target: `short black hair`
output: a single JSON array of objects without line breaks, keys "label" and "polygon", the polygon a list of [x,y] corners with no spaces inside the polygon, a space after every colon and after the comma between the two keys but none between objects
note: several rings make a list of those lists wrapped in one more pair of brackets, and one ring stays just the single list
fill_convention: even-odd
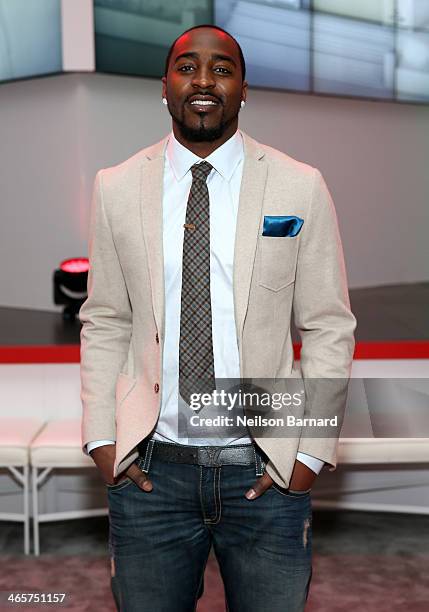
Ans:
[{"label": "short black hair", "polygon": [[186,30],[175,39],[171,45],[168,52],[166,59],[165,65],[164,76],[167,76],[168,69],[170,61],[176,42],[184,35],[193,30],[201,28],[209,28],[217,30],[226,34],[234,41],[238,49],[242,75],[242,79],[244,82],[246,71],[244,56],[242,50],[237,40],[228,32],[222,28],[218,26],[210,24],[202,24],[200,25],[194,26]]}]

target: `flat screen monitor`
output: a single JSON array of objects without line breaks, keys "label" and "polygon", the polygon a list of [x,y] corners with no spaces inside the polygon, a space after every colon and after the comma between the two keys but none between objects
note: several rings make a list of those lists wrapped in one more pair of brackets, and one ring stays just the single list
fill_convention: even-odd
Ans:
[{"label": "flat screen monitor", "polygon": [[247,80],[251,86],[284,90],[401,101],[429,102],[429,0],[175,0],[94,0],[96,69],[102,72],[157,77],[163,76],[167,51],[173,40],[185,30],[195,25],[213,23],[230,32],[240,43],[246,60]]},{"label": "flat screen monitor", "polygon": [[246,63],[246,79],[250,85],[275,88],[282,88],[303,91],[311,91],[311,32],[312,14],[310,10],[309,2],[301,2],[297,0],[284,0],[280,2],[215,0],[215,23],[231,33],[238,41],[242,48]]},{"label": "flat screen monitor", "polygon": [[0,81],[8,81],[12,80],[58,73],[62,71],[61,18],[61,5],[60,0],[0,0]]},{"label": "flat screen monitor", "polygon": [[96,70],[102,72],[154,77],[161,77],[164,73],[165,58],[171,43],[185,30],[200,23],[213,23],[212,0],[94,0]]}]

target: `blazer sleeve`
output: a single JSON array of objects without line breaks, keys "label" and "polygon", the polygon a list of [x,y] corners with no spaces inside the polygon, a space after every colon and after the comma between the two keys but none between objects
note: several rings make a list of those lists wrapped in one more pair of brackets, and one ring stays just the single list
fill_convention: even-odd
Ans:
[{"label": "blazer sleeve", "polygon": [[326,184],[320,172],[314,168],[314,179],[307,225],[303,232],[298,255],[293,305],[294,321],[301,338],[301,368],[306,395],[304,417],[325,418],[337,417],[337,427],[317,428],[303,426],[298,450],[325,461],[335,468],[338,439],[344,415],[348,386],[355,344],[354,335],[356,320],[350,309],[345,263],[335,208]]},{"label": "blazer sleeve", "polygon": [[80,337],[81,341],[81,360],[80,365],[81,387],[81,396],[83,412],[82,425],[82,446],[84,450],[88,442],[104,439],[116,441],[115,410],[115,392],[117,378],[127,357],[130,343],[132,323],[132,311],[126,285],[105,207],[103,188],[103,171],[99,171],[95,180],[91,208],[89,235],[89,254],[88,295],[80,310],[79,315],[82,326]]}]

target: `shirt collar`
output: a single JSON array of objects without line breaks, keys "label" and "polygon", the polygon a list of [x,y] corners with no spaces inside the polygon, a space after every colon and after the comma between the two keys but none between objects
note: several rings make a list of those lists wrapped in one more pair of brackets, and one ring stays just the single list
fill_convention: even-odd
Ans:
[{"label": "shirt collar", "polygon": [[231,178],[237,166],[244,156],[243,141],[240,131],[238,130],[230,138],[206,158],[201,158],[179,143],[172,132],[170,133],[166,151],[167,158],[177,180],[180,181],[187,173],[193,164],[200,162],[205,160],[210,163],[221,176],[229,181]]}]

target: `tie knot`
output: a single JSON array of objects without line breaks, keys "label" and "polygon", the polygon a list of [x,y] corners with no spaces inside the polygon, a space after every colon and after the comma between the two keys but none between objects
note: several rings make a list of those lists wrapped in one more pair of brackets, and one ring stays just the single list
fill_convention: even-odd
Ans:
[{"label": "tie knot", "polygon": [[191,168],[192,175],[194,180],[201,180],[206,181],[207,178],[212,168],[211,164],[205,161],[194,164]]}]

